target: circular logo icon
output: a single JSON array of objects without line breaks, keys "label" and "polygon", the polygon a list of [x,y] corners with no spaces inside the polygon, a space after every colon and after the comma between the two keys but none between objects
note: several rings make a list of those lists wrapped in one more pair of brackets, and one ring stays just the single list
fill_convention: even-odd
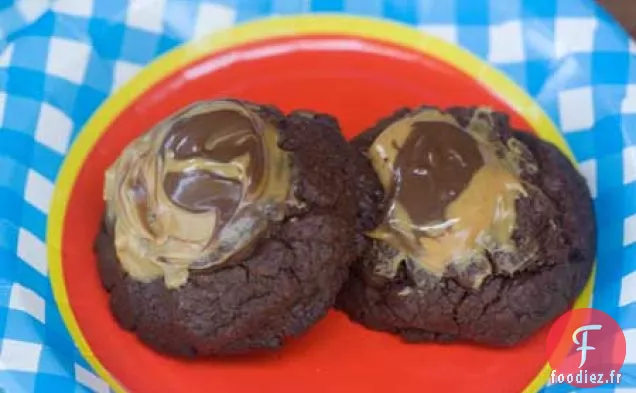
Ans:
[{"label": "circular logo icon", "polygon": [[550,376],[550,384],[561,384],[566,383],[573,386],[584,388],[593,387],[605,384],[620,384],[620,370],[626,357],[626,341],[623,331],[615,320],[604,312],[590,308],[582,308],[569,311],[556,320],[550,329],[546,343],[547,358],[552,370]]}]

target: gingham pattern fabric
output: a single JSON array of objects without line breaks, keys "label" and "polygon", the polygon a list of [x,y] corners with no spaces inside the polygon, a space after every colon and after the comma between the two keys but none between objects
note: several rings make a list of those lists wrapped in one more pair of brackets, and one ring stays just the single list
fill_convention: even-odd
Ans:
[{"label": "gingham pattern fabric", "polygon": [[[362,16],[381,17],[411,25],[461,46],[495,65],[531,94],[563,132],[589,182],[596,201],[599,224],[598,274],[592,305],[614,317],[624,327],[628,348],[621,386],[603,388],[597,391],[636,392],[636,55],[636,48],[610,17],[588,0],[529,1],[467,0],[140,0],[128,2],[124,0],[24,0],[15,2],[0,1],[0,392],[108,392],[108,386],[94,374],[73,345],[56,308],[47,276],[45,228],[50,201],[57,174],[66,152],[84,123],[109,94],[157,56],[186,41],[249,20],[270,16],[314,12],[343,12]],[[574,390],[566,384],[545,387],[551,393]]]}]

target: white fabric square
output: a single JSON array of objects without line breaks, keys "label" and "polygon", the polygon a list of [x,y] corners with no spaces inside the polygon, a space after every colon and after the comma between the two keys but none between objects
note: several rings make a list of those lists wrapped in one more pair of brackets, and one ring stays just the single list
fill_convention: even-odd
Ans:
[{"label": "white fabric square", "polygon": [[18,238],[17,252],[18,256],[25,262],[44,275],[48,273],[48,268],[46,256],[46,247],[44,243],[29,231],[21,228],[19,231]]},{"label": "white fabric square", "polygon": [[562,57],[574,53],[590,53],[594,51],[594,38],[596,29],[598,26],[598,21],[594,18],[557,18],[555,24],[555,37],[556,57]]},{"label": "white fabric square", "polygon": [[623,150],[623,170],[624,184],[628,184],[636,181],[636,146],[629,146]]},{"label": "white fabric square", "polygon": [[61,12],[69,15],[80,16],[88,17],[92,15],[93,5],[93,0],[55,0],[52,5],[52,9],[58,12]]},{"label": "white fabric square", "polygon": [[624,363],[629,364],[636,363],[636,329],[624,329],[624,333],[626,341],[626,355]]},{"label": "white fabric square", "polygon": [[624,224],[624,238],[623,245],[626,246],[636,242],[636,214],[630,216],[625,219]]},{"label": "white fabric square", "polygon": [[29,314],[43,323],[45,322],[45,302],[43,298],[30,289],[18,284],[13,284],[11,291],[9,305],[11,309],[23,311]]},{"label": "white fabric square", "polygon": [[60,110],[44,102],[41,107],[35,137],[37,141],[53,150],[62,154],[66,153],[71,135],[73,126],[72,120]]},{"label": "white fabric square", "polygon": [[27,176],[25,191],[25,200],[32,205],[44,213],[48,213],[54,189],[54,185],[52,182],[35,171],[29,169]]},{"label": "white fabric square", "polygon": [[108,393],[109,389],[108,384],[96,375],[77,364],[75,364],[75,377],[77,382],[87,387],[93,391],[97,393]]},{"label": "white fabric square", "polygon": [[14,44],[12,43],[8,45],[7,45],[4,50],[0,53],[0,67],[2,67],[6,68],[10,63],[12,56],[14,48]]},{"label": "white fabric square", "polygon": [[33,21],[41,15],[48,9],[49,5],[49,0],[30,0],[26,1],[18,1],[15,5],[16,9],[20,12],[25,20],[29,21]]},{"label": "white fabric square", "polygon": [[621,288],[619,302],[619,306],[624,306],[636,302],[636,270],[627,275],[622,278]]},{"label": "white fabric square", "polygon": [[2,92],[0,92],[0,123],[1,125],[4,121],[4,115],[7,98],[7,97],[6,93]]},{"label": "white fabric square", "polygon": [[454,44],[458,42],[458,33],[456,25],[425,25],[419,27],[419,30],[425,33]]},{"label": "white fabric square", "polygon": [[88,64],[91,48],[86,43],[54,37],[50,40],[49,53],[46,68],[47,73],[66,79],[72,82],[79,83],[83,82]]},{"label": "white fabric square", "polygon": [[584,131],[590,129],[594,124],[594,107],[592,91],[591,87],[583,87],[559,92],[558,99],[561,127],[563,132],[567,132]]},{"label": "white fabric square", "polygon": [[627,85],[626,94],[621,103],[621,113],[636,113],[636,85]]},{"label": "white fabric square", "polygon": [[489,30],[489,49],[488,60],[495,63],[511,63],[520,62],[525,59],[524,42],[521,22],[517,20],[491,26]]},{"label": "white fabric square", "polygon": [[4,339],[2,342],[0,352],[0,370],[31,372],[37,372],[39,361],[43,345],[34,343],[8,339]]},{"label": "white fabric square", "polygon": [[161,33],[163,30],[163,16],[165,8],[165,0],[138,0],[129,3],[127,10],[126,23],[129,26],[134,27],[148,31],[157,33]]},{"label": "white fabric square", "polygon": [[136,64],[124,61],[117,61],[114,68],[113,85],[113,90],[118,88],[122,86],[126,82],[138,73],[143,67]]},{"label": "white fabric square", "polygon": [[234,8],[214,3],[206,3],[202,2],[199,7],[195,24],[193,37],[197,39],[214,32],[231,27],[234,23],[236,18],[236,11]]},{"label": "white fabric square", "polygon": [[597,162],[594,158],[580,163],[579,165],[579,169],[582,174],[585,178],[589,187],[592,198],[597,198]]}]

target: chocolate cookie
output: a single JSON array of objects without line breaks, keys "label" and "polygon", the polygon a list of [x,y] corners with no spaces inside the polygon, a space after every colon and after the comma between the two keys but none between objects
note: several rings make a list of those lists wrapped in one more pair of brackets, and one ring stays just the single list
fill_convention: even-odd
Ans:
[{"label": "chocolate cookie", "polygon": [[130,144],[106,174],[105,195],[107,210],[95,244],[100,278],[110,297],[111,310],[121,327],[135,332],[144,343],[163,353],[188,357],[240,353],[263,348],[278,348],[289,337],[301,334],[326,314],[348,274],[351,261],[355,258],[356,194],[350,185],[354,182],[353,150],[340,134],[337,121],[330,116],[303,111],[284,116],[276,108],[232,100],[197,103],[170,117]]},{"label": "chocolate cookie", "polygon": [[366,235],[363,256],[353,265],[349,279],[338,297],[337,306],[354,320],[372,329],[394,333],[411,342],[461,340],[496,346],[506,346],[516,344],[565,311],[582,290],[592,270],[596,244],[596,229],[592,200],[584,179],[557,148],[529,133],[511,129],[506,115],[483,108],[453,108],[443,111],[428,106],[413,110],[403,109],[360,135],[352,143],[359,152],[357,167],[360,197],[358,218]]}]

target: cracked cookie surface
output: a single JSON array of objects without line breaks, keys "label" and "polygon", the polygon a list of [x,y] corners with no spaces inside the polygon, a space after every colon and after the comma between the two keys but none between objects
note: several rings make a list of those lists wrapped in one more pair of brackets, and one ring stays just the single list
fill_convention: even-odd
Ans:
[{"label": "cracked cookie surface", "polygon": [[147,283],[134,279],[125,272],[117,258],[112,227],[103,223],[95,242],[99,274],[103,285],[109,293],[111,310],[120,326],[137,334],[139,339],[159,352],[188,357],[242,353],[260,349],[274,349],[281,346],[286,338],[299,335],[323,317],[334,303],[337,293],[348,276],[350,263],[355,256],[356,191],[350,185],[353,181],[352,149],[340,134],[336,120],[326,115],[294,111],[286,117],[273,107],[259,108],[260,114],[276,124],[279,133],[278,146],[291,155],[292,171],[291,185],[296,203],[287,210],[283,220],[271,224],[248,253],[218,267],[191,272],[186,283],[175,289],[167,288],[161,277]]},{"label": "cracked cookie surface", "polygon": [[[528,197],[516,199],[517,223],[511,238],[517,246],[531,238],[537,245],[532,253],[485,253],[492,271],[477,288],[469,285],[451,268],[441,277],[416,277],[411,259],[404,257],[393,277],[377,275],[376,267],[396,252],[381,241],[368,238],[361,240],[364,253],[352,267],[349,279],[338,297],[337,306],[354,320],[372,329],[394,333],[411,342],[434,341],[448,342],[458,340],[498,346],[514,345],[566,310],[583,288],[592,269],[596,245],[596,229],[592,201],[585,181],[568,160],[556,147],[529,134],[510,128],[506,114],[493,113],[494,130],[503,142],[514,137],[529,150],[538,166],[538,171],[522,171],[521,179],[530,186]],[[381,221],[384,199],[382,186],[365,155],[377,136],[392,123],[412,113],[411,109],[402,109],[355,138],[352,143],[360,154],[356,163],[358,170],[358,185],[362,195],[359,201],[358,218],[363,231],[372,231]],[[475,108],[452,108],[447,110],[463,128],[475,114]],[[510,258],[524,260],[523,267],[511,274],[501,267],[517,263]]]}]

